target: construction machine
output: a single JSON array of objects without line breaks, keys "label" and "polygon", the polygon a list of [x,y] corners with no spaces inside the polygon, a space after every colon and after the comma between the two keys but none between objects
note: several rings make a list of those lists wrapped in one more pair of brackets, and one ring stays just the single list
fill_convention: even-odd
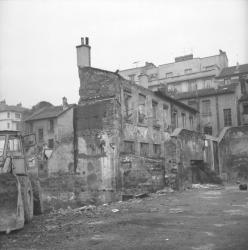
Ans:
[{"label": "construction machine", "polygon": [[26,154],[26,150],[30,147],[35,145],[35,136],[34,134],[22,136],[20,132],[7,130],[5,131],[0,131],[0,231],[4,231],[8,233],[14,230],[20,229],[24,227],[24,223],[29,223],[32,219],[34,214],[41,214],[43,211],[42,197],[40,185],[38,177],[33,174],[29,170]]}]

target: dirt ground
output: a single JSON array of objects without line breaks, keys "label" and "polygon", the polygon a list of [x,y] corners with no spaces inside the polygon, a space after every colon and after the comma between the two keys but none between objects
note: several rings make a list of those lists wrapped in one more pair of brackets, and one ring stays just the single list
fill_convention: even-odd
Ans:
[{"label": "dirt ground", "polygon": [[175,249],[212,250],[216,249],[231,250],[248,250],[248,191],[239,191],[237,186],[226,186],[225,188],[197,189],[190,190],[179,193],[177,192],[157,194],[150,194],[148,198],[137,199],[105,205],[98,207],[89,207],[88,210],[79,211],[70,209],[58,211],[40,216],[36,216],[31,224],[25,226],[23,230],[13,232],[8,235],[4,234],[0,234],[0,249],[102,249],[133,249],[138,250],[153,249]]}]

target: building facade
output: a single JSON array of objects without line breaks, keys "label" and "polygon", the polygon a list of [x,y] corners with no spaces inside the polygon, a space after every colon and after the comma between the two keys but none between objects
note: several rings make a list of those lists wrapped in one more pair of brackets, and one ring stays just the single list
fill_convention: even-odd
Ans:
[{"label": "building facade", "polygon": [[59,106],[55,106],[51,105],[47,106],[36,111],[31,115],[25,119],[26,129],[26,133],[34,133],[36,136],[37,144],[38,146],[47,145],[49,149],[53,149],[56,143],[58,144],[63,138],[73,134],[73,109],[74,105],[67,105],[67,100],[64,96],[63,101],[63,105]]},{"label": "building facade", "polygon": [[[168,90],[173,93],[180,92],[187,92],[194,91],[198,89],[202,89],[214,87],[214,78],[220,73],[223,68],[228,66],[228,59],[226,54],[224,51],[220,50],[218,55],[200,58],[194,58],[192,54],[179,57],[175,57],[175,62],[156,66],[152,63],[146,62],[145,66],[125,70],[121,70],[119,73],[126,79],[130,80],[145,87],[148,87],[152,90],[156,90],[162,86],[167,86]],[[145,75],[148,80],[146,86],[145,86],[141,80],[141,75]]]},{"label": "building facade", "polygon": [[0,130],[17,130],[21,131],[23,128],[23,121],[25,118],[26,113],[27,115],[28,109],[23,107],[22,107],[21,103],[16,105],[7,105],[5,101],[1,101],[3,102],[0,102]]}]

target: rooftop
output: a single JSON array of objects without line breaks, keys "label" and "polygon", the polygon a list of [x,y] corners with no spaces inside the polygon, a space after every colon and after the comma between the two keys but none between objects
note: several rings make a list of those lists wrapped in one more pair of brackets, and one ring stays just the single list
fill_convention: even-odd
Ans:
[{"label": "rooftop", "polygon": [[45,107],[37,111],[25,119],[25,121],[30,121],[37,120],[48,119],[55,118],[62,114],[68,110],[75,105],[73,104],[69,104],[67,109],[63,109],[63,106],[55,106]]},{"label": "rooftop", "polygon": [[28,109],[18,105],[14,105],[0,104],[0,112],[10,111],[15,112],[23,112],[28,110]]},{"label": "rooftop", "polygon": [[196,91],[190,92],[177,93],[175,97],[175,98],[179,100],[183,99],[187,99],[201,97],[212,96],[217,95],[221,95],[235,93],[236,88],[237,84],[236,83],[232,83],[232,84],[222,86],[217,89],[214,88],[200,89]]},{"label": "rooftop", "polygon": [[232,76],[242,74],[248,73],[248,64],[244,64],[240,65],[234,66],[223,68],[219,75],[215,78],[223,78],[228,76]]}]

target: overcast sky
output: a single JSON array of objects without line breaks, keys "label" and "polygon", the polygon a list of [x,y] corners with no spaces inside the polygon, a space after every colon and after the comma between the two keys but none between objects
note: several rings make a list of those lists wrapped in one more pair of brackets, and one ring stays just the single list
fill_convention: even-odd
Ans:
[{"label": "overcast sky", "polygon": [[30,107],[43,99],[57,105],[61,104],[63,95],[68,98],[69,103],[77,103],[79,99],[79,81],[76,63],[76,51],[75,46],[79,44],[81,36],[89,36],[92,54],[92,66],[113,71],[133,67],[135,61],[140,61],[139,66],[143,65],[145,61],[153,62],[157,65],[174,61],[174,57],[193,52],[195,57],[203,57],[218,54],[219,49],[226,51],[229,61],[229,66],[236,65],[237,60],[240,64],[248,63],[248,0],[172,0],[120,0],[48,1],[0,0],[0,100],[6,99],[7,103],[12,105],[22,102],[23,106]]}]

